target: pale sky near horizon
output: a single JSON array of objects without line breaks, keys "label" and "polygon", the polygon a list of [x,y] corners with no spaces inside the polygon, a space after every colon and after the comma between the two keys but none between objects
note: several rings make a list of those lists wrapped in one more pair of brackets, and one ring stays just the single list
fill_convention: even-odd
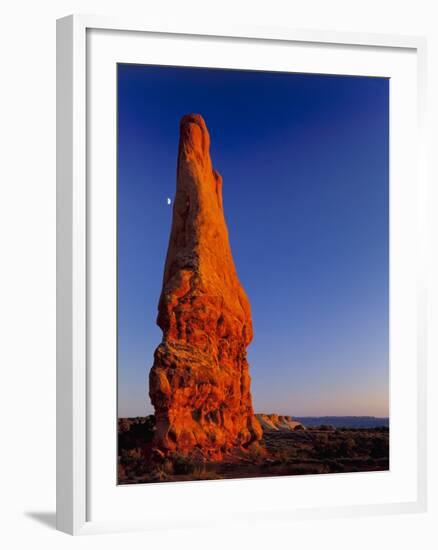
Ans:
[{"label": "pale sky near horizon", "polygon": [[389,215],[389,151],[389,80],[381,78],[313,75],[127,65],[118,65],[118,416],[137,416],[153,413],[148,394],[148,377],[154,350],[161,340],[161,332],[155,323],[171,220],[175,182],[179,119],[188,111],[202,114],[210,130],[213,166],[223,175],[224,208],[237,272],[251,302],[255,337],[248,349],[255,412],[287,414],[298,416],[359,415],[389,416]]}]

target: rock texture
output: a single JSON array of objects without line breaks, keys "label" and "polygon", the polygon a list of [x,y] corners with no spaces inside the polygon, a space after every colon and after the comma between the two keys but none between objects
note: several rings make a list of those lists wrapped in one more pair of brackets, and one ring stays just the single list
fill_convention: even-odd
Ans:
[{"label": "rock texture", "polygon": [[250,378],[246,350],[253,337],[250,303],[239,281],[232,257],[223,209],[221,176],[213,169],[209,151],[210,139],[206,124],[200,115],[190,114],[183,117],[180,124],[180,137],[177,168],[177,184],[171,232],[164,272],[162,293],[159,302],[157,323],[163,332],[163,340],[156,350],[150,376],[150,394],[156,417],[155,447],[164,452],[178,451],[184,454],[199,453],[206,457],[218,459],[233,449],[247,447],[262,438],[262,429],[254,415],[250,390]]},{"label": "rock texture", "polygon": [[275,431],[289,431],[294,430],[298,427],[304,428],[304,426],[299,422],[295,420],[290,416],[281,415],[273,414],[257,414],[256,416],[264,432]]}]

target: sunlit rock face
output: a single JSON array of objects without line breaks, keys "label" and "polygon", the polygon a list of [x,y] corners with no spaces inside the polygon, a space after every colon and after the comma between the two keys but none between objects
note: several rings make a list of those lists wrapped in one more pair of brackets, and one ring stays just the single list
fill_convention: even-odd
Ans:
[{"label": "sunlit rock face", "polygon": [[254,415],[250,390],[250,378],[246,349],[253,337],[250,303],[239,281],[233,261],[223,209],[221,176],[213,169],[209,151],[211,138],[201,115],[189,114],[181,119],[177,172],[177,184],[171,232],[165,265],[162,293],[159,302],[157,323],[163,332],[163,340],[154,353],[154,363],[150,372],[150,397],[155,410],[157,427],[154,446],[163,452],[177,451],[183,454],[199,453],[206,457],[217,459],[236,448],[245,448],[262,438],[262,429]]}]

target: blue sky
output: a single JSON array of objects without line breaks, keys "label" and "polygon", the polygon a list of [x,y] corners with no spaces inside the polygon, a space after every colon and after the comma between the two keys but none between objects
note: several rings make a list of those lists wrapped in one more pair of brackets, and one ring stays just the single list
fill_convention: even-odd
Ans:
[{"label": "blue sky", "polygon": [[148,374],[162,333],[155,323],[173,208],[166,203],[175,193],[179,119],[187,112],[201,113],[210,131],[213,166],[223,175],[224,208],[237,272],[251,302],[255,337],[248,349],[255,411],[297,415],[388,415],[389,389],[389,321],[388,317],[389,255],[388,245],[389,169],[389,80],[381,78],[127,65],[118,68],[118,416],[136,416],[154,412],[148,397]]}]

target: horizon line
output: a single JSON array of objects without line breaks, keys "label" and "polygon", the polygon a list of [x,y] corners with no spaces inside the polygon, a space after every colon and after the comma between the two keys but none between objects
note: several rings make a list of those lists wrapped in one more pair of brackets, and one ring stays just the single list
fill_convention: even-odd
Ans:
[{"label": "horizon line", "polygon": [[[361,415],[348,414],[342,415],[332,415],[328,414],[320,415],[300,415],[276,413],[269,413],[261,412],[259,413],[254,413],[255,416],[260,415],[266,415],[289,416],[293,418],[364,418],[385,419],[389,420],[390,416],[386,416],[366,415],[367,414]],[[117,419],[124,418],[138,418],[150,416],[154,416],[154,413],[148,413],[150,414],[145,414],[130,416],[121,416],[117,415]]]}]

